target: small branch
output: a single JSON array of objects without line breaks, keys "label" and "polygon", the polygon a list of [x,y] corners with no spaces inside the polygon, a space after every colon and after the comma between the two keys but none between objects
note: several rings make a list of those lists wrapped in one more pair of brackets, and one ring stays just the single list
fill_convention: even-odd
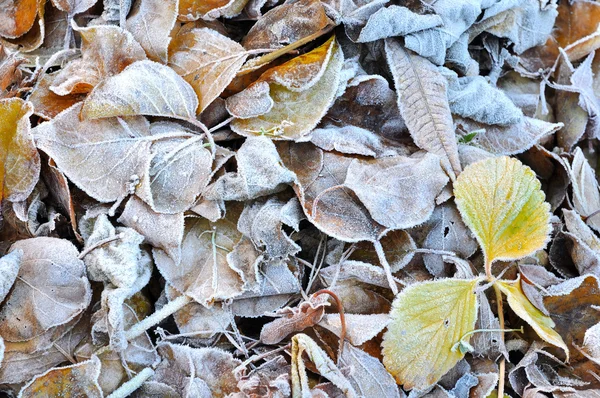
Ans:
[{"label": "small branch", "polygon": [[388,283],[393,294],[396,295],[398,294],[398,289],[396,283],[392,274],[391,268],[387,260],[382,246],[380,241],[374,241],[373,244],[380,262],[384,269]]},{"label": "small branch", "polygon": [[92,251],[104,245],[119,239],[123,238],[123,235],[120,233],[116,235],[115,236],[103,239],[97,242],[91,246],[85,249],[79,254],[78,258],[81,260]]},{"label": "small branch", "polygon": [[127,341],[130,341],[141,335],[150,328],[160,323],[160,322],[176,312],[192,301],[192,299],[186,295],[182,295],[168,303],[159,310],[137,323],[124,333]]},{"label": "small branch", "polygon": [[333,298],[336,303],[340,317],[341,328],[339,340],[338,362],[339,362],[343,352],[344,343],[346,335],[346,326],[344,310],[340,299],[335,293],[330,290],[326,289],[322,289],[314,293],[312,297],[316,297],[322,294],[327,294]]},{"label": "small branch", "polygon": [[148,367],[144,369],[131,379],[123,384],[116,390],[114,392],[107,396],[107,398],[125,398],[130,396],[135,391],[147,380],[155,374],[154,370]]}]

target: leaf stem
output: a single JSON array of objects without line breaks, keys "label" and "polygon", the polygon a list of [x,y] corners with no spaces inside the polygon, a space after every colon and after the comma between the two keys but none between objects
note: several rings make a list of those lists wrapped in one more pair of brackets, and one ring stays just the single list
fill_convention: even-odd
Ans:
[{"label": "leaf stem", "polygon": [[387,260],[381,243],[377,240],[372,242],[378,257],[381,264],[384,269],[388,283],[393,294],[396,295],[398,294],[398,289],[396,283],[392,274],[391,268]]},{"label": "leaf stem", "polygon": [[130,341],[143,334],[148,329],[156,325],[166,318],[179,310],[192,301],[192,299],[185,295],[181,295],[165,305],[159,310],[134,325],[128,330],[125,333],[125,338]]},{"label": "leaf stem", "polygon": [[316,297],[322,294],[327,294],[333,298],[336,303],[340,317],[341,329],[339,339],[339,347],[337,360],[339,362],[342,355],[346,333],[346,326],[344,310],[342,303],[338,296],[330,290],[326,289],[321,289],[313,294],[313,297]]},{"label": "leaf stem", "polygon": [[[497,305],[497,309],[500,329],[505,329],[505,324],[503,310],[503,300],[501,291],[499,287],[495,284],[493,284],[496,297]],[[499,365],[498,395],[496,395],[500,398],[504,397],[505,371],[505,359],[503,355],[502,356]],[[501,338],[504,343],[504,334],[501,334]],[[486,267],[486,273],[488,268]]]},{"label": "leaf stem", "polygon": [[131,379],[123,384],[116,390],[106,397],[109,398],[122,398],[129,397],[135,391],[147,380],[154,375],[155,371],[149,367],[144,369]]}]

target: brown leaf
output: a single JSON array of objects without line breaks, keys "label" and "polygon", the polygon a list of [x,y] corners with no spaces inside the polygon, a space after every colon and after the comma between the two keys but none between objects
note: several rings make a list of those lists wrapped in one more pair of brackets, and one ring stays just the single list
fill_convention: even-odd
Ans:
[{"label": "brown leaf", "polygon": [[210,21],[222,17],[230,18],[240,13],[248,1],[249,0],[181,0],[179,3],[179,12],[178,19],[185,21],[193,21],[201,18]]},{"label": "brown leaf", "polygon": [[[572,185],[573,193],[572,197],[574,209],[585,218],[600,209],[600,188],[598,184],[594,170],[589,163],[580,148],[576,148],[571,166],[569,168],[569,172]],[[586,223],[596,231],[600,231],[600,218],[594,216],[587,219]]]},{"label": "brown leaf", "polygon": [[55,79],[60,72],[56,72],[52,74],[43,74],[37,83],[28,99],[34,105],[34,114],[48,120],[55,118],[58,114],[84,99],[86,94],[85,93],[77,94],[58,95],[49,88],[54,83]]},{"label": "brown leaf", "polygon": [[199,99],[199,106],[196,113],[204,111],[213,100],[218,97],[233,79],[235,75],[247,58],[247,53],[241,45],[225,36],[211,29],[205,28],[194,28],[192,23],[183,26],[174,37],[169,49],[169,65],[193,87]]},{"label": "brown leaf", "polygon": [[315,33],[334,23],[327,16],[322,3],[316,0],[301,0],[297,2],[283,5],[272,9],[262,16],[243,39],[242,44],[246,49],[254,49],[277,48],[294,42]]},{"label": "brown leaf", "polygon": [[93,398],[99,398],[103,397],[98,381],[101,366],[98,358],[94,356],[91,360],[66,367],[52,369],[36,377],[24,386],[19,395],[22,396],[49,397],[54,397],[59,396],[67,398],[73,398],[83,396]]},{"label": "brown leaf", "polygon": [[72,16],[78,14],[82,13],[90,8],[95,4],[96,4],[97,0],[52,0],[52,4],[58,9],[67,13]]},{"label": "brown leaf", "polygon": [[442,157],[448,172],[457,176],[461,171],[456,140],[446,92],[446,80],[432,63],[420,56],[405,48],[398,42],[391,39],[385,39],[386,56],[394,77],[394,81],[398,97],[398,106],[413,139],[418,146]]},{"label": "brown leaf", "polygon": [[6,199],[13,202],[25,200],[32,191],[39,177],[40,167],[40,158],[34,144],[30,130],[29,116],[33,113],[33,106],[29,103],[17,98],[0,100],[0,201]]},{"label": "brown leaf", "polygon": [[81,49],[82,57],[68,63],[54,78],[49,90],[57,94],[63,96],[74,94],[88,93],[96,86],[107,78],[116,75],[122,71],[129,65],[137,61],[147,59],[144,51],[129,32],[115,26],[100,25],[86,28],[73,27],[81,35],[82,41]]},{"label": "brown leaf", "polygon": [[0,326],[3,338],[7,341],[17,342],[28,340],[40,335],[50,328],[64,324],[78,316],[87,306],[91,298],[90,286],[86,276],[83,262],[78,259],[78,251],[69,241],[53,238],[33,238],[19,241],[11,246],[11,251],[18,250],[23,250],[23,258],[16,282],[0,311]]},{"label": "brown leaf", "polygon": [[23,256],[23,252],[21,249],[17,249],[0,258],[0,303],[3,302],[16,280],[21,264]]},{"label": "brown leaf", "polygon": [[16,38],[24,34],[31,29],[33,25],[38,12],[39,3],[43,0],[10,0],[3,3],[0,7],[0,36],[8,38]]},{"label": "brown leaf", "polygon": [[133,36],[146,52],[148,58],[154,61],[166,64],[168,59],[168,53],[169,43],[171,40],[170,33],[175,25],[177,14],[177,0],[147,0],[136,2],[126,22],[125,27]]}]

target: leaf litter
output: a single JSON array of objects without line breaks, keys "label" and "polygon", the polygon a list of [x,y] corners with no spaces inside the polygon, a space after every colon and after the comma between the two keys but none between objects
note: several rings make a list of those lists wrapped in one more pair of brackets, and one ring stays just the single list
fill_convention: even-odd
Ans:
[{"label": "leaf litter", "polygon": [[0,394],[22,397],[423,397],[582,397],[600,395],[600,187],[598,177],[600,140],[600,4],[592,0],[459,1],[311,0],[103,0],[25,0],[0,3]]}]

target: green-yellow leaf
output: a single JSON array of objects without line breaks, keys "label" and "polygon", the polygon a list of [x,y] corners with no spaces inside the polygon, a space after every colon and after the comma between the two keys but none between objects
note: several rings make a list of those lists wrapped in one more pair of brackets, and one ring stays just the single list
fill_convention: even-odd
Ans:
[{"label": "green-yellow leaf", "polygon": [[476,237],[484,253],[488,270],[494,260],[512,260],[522,258],[544,247],[548,241],[550,230],[550,206],[545,201],[545,194],[540,190],[541,185],[532,170],[515,159],[504,156],[482,160],[467,167],[460,175],[453,186],[457,206],[463,219]]},{"label": "green-yellow leaf", "polygon": [[415,388],[422,390],[434,384],[458,362],[465,355],[454,346],[464,337],[463,341],[468,342],[469,336],[463,337],[469,332],[474,331],[478,305],[475,292],[479,279],[466,280],[458,279],[446,279],[421,283],[406,287],[396,298],[390,315],[392,319],[384,336],[382,345],[383,363],[387,369],[404,388],[408,390]]},{"label": "green-yellow leaf", "polygon": [[569,351],[561,336],[553,329],[555,325],[552,319],[544,314],[532,304],[524,293],[521,286],[520,277],[514,281],[497,281],[496,286],[507,296],[507,300],[510,307],[518,316],[529,324],[543,340],[564,350],[568,361],[569,357]]}]

